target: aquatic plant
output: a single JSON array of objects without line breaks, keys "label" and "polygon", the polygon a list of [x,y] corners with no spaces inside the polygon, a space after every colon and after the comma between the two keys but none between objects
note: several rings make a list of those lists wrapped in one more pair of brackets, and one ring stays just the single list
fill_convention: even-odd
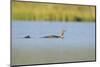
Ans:
[{"label": "aquatic plant", "polygon": [[12,4],[12,20],[32,20],[36,21],[36,20],[51,21],[95,21],[95,6],[89,6],[73,5],[57,4],[44,3],[40,3],[26,2],[19,2],[13,1]]}]

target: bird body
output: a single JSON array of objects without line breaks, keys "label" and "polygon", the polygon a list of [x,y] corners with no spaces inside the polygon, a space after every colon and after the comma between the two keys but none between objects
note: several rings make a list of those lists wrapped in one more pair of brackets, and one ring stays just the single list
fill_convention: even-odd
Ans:
[{"label": "bird body", "polygon": [[48,36],[41,37],[44,38],[60,38],[60,36],[52,35]]},{"label": "bird body", "polygon": [[55,35],[51,35],[42,37],[40,38],[64,38],[64,34],[65,30],[62,30],[61,34],[60,35],[60,36]]}]

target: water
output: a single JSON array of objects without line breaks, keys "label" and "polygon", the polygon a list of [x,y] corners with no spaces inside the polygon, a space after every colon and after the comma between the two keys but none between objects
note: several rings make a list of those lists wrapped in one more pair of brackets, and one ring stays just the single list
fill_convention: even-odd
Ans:
[{"label": "water", "polygon": [[[40,21],[12,21],[12,65],[19,65],[36,64],[49,63],[66,62],[83,61],[88,61],[95,60],[95,23],[86,23],[79,22],[81,23],[76,22],[72,23],[74,22],[67,23],[63,22],[46,22]],[[51,34],[58,35],[59,35],[62,29],[66,30],[66,31],[64,35],[64,39],[56,39],[50,38],[52,39],[44,38],[40,38],[40,37],[48,35],[53,35]],[[27,35],[30,35],[31,37],[30,39],[26,39],[23,37]]]}]

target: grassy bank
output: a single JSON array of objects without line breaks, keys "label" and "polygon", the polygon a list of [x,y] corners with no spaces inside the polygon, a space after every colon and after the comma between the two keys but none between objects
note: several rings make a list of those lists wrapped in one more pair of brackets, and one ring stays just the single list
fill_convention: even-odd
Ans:
[{"label": "grassy bank", "polygon": [[36,20],[51,21],[95,21],[95,7],[93,6],[84,6],[70,5],[54,4],[39,3],[25,2],[14,2],[13,0],[12,5],[12,19],[15,20]]}]

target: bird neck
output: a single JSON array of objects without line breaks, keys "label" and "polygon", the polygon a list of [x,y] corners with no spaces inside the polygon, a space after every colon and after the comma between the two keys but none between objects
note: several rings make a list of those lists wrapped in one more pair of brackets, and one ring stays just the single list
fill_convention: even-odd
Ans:
[{"label": "bird neck", "polygon": [[64,32],[62,32],[60,36],[62,37],[60,38],[64,38]]}]

